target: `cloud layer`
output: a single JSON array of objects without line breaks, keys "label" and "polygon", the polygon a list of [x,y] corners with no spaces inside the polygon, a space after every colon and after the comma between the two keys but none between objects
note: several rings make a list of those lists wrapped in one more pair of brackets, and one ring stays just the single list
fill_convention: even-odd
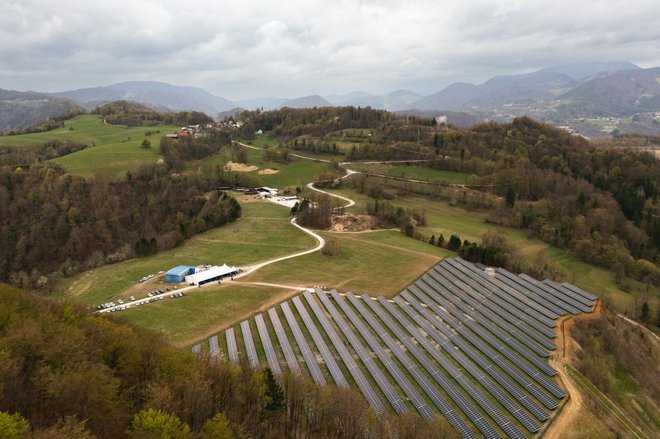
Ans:
[{"label": "cloud layer", "polygon": [[195,85],[232,99],[260,96],[297,96],[314,93],[325,94],[361,90],[379,92],[402,88],[431,93],[454,81],[480,82],[496,74],[526,72],[549,66],[577,62],[627,60],[647,67],[660,65],[660,13],[654,0],[612,1],[540,1],[504,0],[440,1],[420,0],[400,1],[338,0],[331,2],[313,0],[277,2],[265,1],[236,2],[195,0],[184,1],[156,0],[90,2],[86,0],[0,0],[0,88],[52,91],[115,83],[127,80],[159,80],[181,85]]}]

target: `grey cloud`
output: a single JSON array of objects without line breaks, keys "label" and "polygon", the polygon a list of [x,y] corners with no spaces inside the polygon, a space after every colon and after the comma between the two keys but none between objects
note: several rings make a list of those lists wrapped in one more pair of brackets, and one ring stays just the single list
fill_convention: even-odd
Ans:
[{"label": "grey cloud", "polygon": [[359,89],[375,92],[404,88],[431,93],[456,80],[480,82],[495,74],[524,72],[552,65],[593,60],[626,60],[660,66],[660,33],[657,29],[657,6],[655,1],[553,1],[448,1],[412,0],[407,2],[340,0],[331,4],[318,0],[277,2],[261,1],[248,2],[124,0],[93,2],[81,0],[0,0],[3,13],[0,20],[0,88],[58,90],[136,79],[163,80],[177,84],[201,86],[214,93],[236,99],[261,95],[294,95],[343,92]]}]

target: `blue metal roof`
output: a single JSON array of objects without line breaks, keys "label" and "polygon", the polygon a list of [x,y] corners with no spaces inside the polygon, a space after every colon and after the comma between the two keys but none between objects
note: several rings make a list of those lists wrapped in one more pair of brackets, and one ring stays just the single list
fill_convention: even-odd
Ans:
[{"label": "blue metal roof", "polygon": [[188,272],[190,269],[194,269],[197,267],[191,266],[186,266],[182,265],[173,268],[169,270],[166,274],[167,275],[172,275],[179,276],[183,274]]}]

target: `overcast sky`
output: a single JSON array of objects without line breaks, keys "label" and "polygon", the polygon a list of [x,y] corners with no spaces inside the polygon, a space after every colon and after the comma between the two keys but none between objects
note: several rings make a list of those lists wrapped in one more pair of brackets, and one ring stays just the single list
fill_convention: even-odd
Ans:
[{"label": "overcast sky", "polygon": [[155,80],[202,87],[215,94],[232,99],[266,96],[294,97],[310,94],[330,94],[361,90],[378,93],[402,88],[430,94],[455,81],[482,82],[494,75],[527,72],[554,65],[593,61],[631,61],[643,67],[660,66],[660,6],[657,0],[598,1],[548,0],[411,0],[401,1],[318,0],[290,1],[210,0],[164,1],[140,0],[0,0],[0,88],[21,90],[56,91],[116,83],[129,80]]}]

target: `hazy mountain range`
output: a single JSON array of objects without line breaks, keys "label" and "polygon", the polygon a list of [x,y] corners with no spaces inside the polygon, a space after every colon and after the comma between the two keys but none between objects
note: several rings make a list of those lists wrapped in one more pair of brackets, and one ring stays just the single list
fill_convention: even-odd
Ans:
[{"label": "hazy mountain range", "polygon": [[283,107],[300,108],[328,106],[366,106],[393,111],[433,115],[466,113],[478,120],[488,119],[503,120],[524,114],[561,124],[572,118],[631,116],[639,112],[660,112],[660,68],[643,69],[629,62],[602,63],[574,64],[548,68],[528,74],[497,76],[481,84],[454,83],[433,94],[425,96],[406,90],[397,90],[379,96],[362,91],[327,96],[313,95],[290,99],[275,97],[264,97],[241,101],[231,101],[195,87],[183,87],[155,81],[137,81],[52,93],[19,92],[0,90],[0,130],[26,127],[78,106],[89,109],[103,103],[115,100],[133,101],[161,110],[179,111],[186,110],[202,111],[214,117],[232,114],[241,109],[274,109]]}]

